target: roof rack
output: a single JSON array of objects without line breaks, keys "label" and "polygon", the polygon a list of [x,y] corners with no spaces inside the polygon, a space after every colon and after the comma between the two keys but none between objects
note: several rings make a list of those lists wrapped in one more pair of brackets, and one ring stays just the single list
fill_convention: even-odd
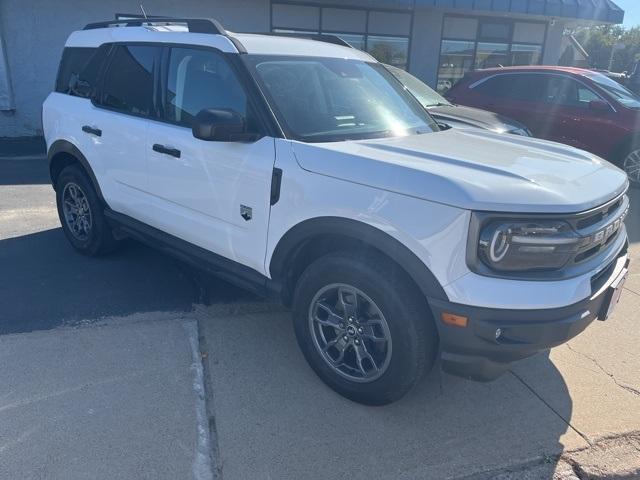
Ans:
[{"label": "roof rack", "polygon": [[300,38],[318,41],[326,43],[329,43],[346,47],[353,48],[353,46],[338,36],[330,34],[324,34],[289,32],[272,32],[268,33],[258,33],[261,35],[265,35],[278,36]]},{"label": "roof rack", "polygon": [[[221,23],[214,19],[177,18],[167,17],[150,17],[146,18],[135,15],[117,14],[116,17],[120,17],[113,20],[100,22],[90,23],[85,26],[82,30],[88,30],[104,28],[123,27],[158,26],[186,25],[190,33],[198,33],[228,35]],[[131,18],[123,18],[125,17],[133,17]]]}]

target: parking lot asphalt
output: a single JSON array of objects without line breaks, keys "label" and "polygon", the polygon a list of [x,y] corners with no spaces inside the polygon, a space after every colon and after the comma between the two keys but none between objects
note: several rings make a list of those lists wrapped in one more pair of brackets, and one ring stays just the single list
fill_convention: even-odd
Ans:
[{"label": "parking lot asphalt", "polygon": [[[318,478],[513,479],[640,478],[640,327],[640,192],[633,192],[628,228],[631,240],[632,271],[618,309],[608,322],[598,322],[568,344],[519,363],[498,381],[487,384],[472,383],[434,371],[402,401],[383,408],[362,407],[338,396],[316,378],[297,349],[288,312],[137,243],[129,241],[115,254],[99,259],[86,258],[72,251],[60,228],[43,158],[0,159],[0,374],[0,478],[82,479],[90,470],[95,478]],[[194,351],[184,324],[198,325],[207,394],[207,413],[211,428],[210,469],[199,470],[198,390],[194,390]]]}]

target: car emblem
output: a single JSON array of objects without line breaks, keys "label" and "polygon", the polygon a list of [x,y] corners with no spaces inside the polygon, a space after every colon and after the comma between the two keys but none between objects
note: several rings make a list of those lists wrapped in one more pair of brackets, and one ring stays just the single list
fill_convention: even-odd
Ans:
[{"label": "car emblem", "polygon": [[248,221],[252,219],[252,208],[244,205],[240,205],[240,214],[242,218],[246,221]]}]

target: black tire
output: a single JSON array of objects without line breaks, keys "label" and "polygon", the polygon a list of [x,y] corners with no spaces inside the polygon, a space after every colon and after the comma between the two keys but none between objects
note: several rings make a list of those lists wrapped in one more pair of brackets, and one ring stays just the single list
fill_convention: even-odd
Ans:
[{"label": "black tire", "polygon": [[[425,298],[405,273],[386,258],[377,255],[359,259],[356,253],[330,253],[320,258],[307,267],[297,282],[293,304],[293,317],[295,333],[302,352],[316,374],[330,387],[343,396],[356,402],[369,405],[386,405],[403,397],[433,365],[438,345],[437,332]],[[385,320],[391,339],[386,367],[379,377],[369,381],[355,381],[347,378],[326,360],[319,347],[312,314],[315,297],[335,285],[348,285],[365,294],[375,305]],[[355,358],[355,348],[352,344],[352,357]]]},{"label": "black tire", "polygon": [[[64,232],[68,240],[77,251],[88,256],[99,256],[113,251],[118,244],[104,215],[104,206],[98,197],[89,179],[83,170],[78,165],[70,165],[63,169],[56,180],[56,199],[59,218]],[[69,191],[75,191],[78,198],[86,198],[86,202],[82,200],[84,216],[87,220],[88,228],[82,230],[82,235],[74,230],[66,216],[63,198],[69,199]]]}]

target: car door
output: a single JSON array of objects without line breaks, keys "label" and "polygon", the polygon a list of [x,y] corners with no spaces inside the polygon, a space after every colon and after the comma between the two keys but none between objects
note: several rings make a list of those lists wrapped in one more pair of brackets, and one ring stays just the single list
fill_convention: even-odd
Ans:
[{"label": "car door", "polygon": [[144,201],[147,189],[147,158],[145,149],[149,119],[155,116],[154,94],[155,76],[154,72],[158,65],[162,48],[150,45],[130,45],[120,44],[114,46],[109,57],[102,81],[95,96],[89,121],[84,131],[92,138],[102,169],[102,188],[105,198],[112,209],[140,220],[144,218]]},{"label": "car door", "polygon": [[605,99],[584,83],[570,76],[553,74],[549,76],[545,101],[551,113],[552,129],[547,137],[552,140],[592,152],[604,157],[608,155],[612,147],[612,142],[602,136],[602,132],[609,131],[616,126],[616,112]]},{"label": "car door", "polygon": [[230,109],[240,113],[246,120],[249,129],[258,130],[254,107],[234,68],[225,55],[213,49],[192,47],[167,47],[163,56],[161,100],[162,121],[151,121],[146,146],[148,162],[148,189],[152,197],[147,214],[147,223],[191,243],[264,273],[264,262],[270,207],[271,183],[275,158],[274,138],[266,136],[249,142],[204,141],[194,138],[191,128],[196,114],[206,108]]}]

